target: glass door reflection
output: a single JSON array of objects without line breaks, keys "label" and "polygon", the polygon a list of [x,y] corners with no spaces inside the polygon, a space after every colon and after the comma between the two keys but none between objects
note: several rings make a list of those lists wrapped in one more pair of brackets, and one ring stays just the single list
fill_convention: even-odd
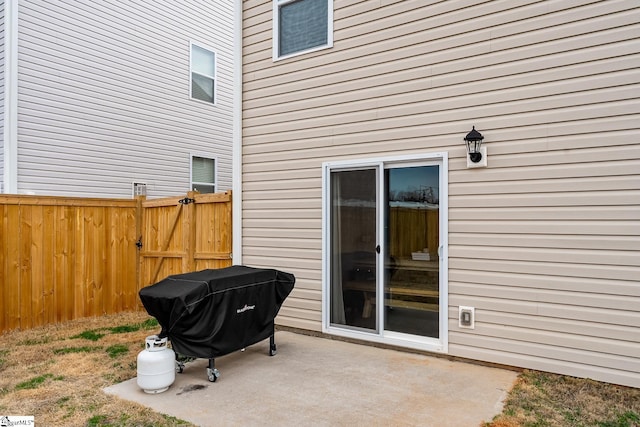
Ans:
[{"label": "glass door reflection", "polygon": [[415,335],[438,338],[439,334],[439,261],[438,257],[439,239],[439,165],[427,165],[412,167],[396,167],[385,169],[385,203],[386,207],[385,242],[386,249],[384,294],[385,296],[384,325],[385,330]]},{"label": "glass door reflection", "polygon": [[377,207],[377,168],[343,171],[332,171],[330,175],[330,261],[331,265],[330,290],[330,324],[372,330],[378,330],[376,303],[377,293],[377,226],[378,222]]}]

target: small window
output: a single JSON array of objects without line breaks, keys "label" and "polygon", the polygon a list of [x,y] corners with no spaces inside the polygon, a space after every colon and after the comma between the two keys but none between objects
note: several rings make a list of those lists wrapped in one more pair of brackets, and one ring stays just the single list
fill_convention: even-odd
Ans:
[{"label": "small window", "polygon": [[333,46],[333,11],[332,0],[274,0],[274,44],[274,60],[282,57]]},{"label": "small window", "polygon": [[215,91],[216,81],[216,57],[215,53],[192,43],[191,48],[191,98],[200,100],[215,104],[216,90]]},{"label": "small window", "polygon": [[216,177],[216,165],[215,159],[196,156],[192,156],[191,179],[191,189],[200,193],[214,193],[216,190],[215,175]]}]

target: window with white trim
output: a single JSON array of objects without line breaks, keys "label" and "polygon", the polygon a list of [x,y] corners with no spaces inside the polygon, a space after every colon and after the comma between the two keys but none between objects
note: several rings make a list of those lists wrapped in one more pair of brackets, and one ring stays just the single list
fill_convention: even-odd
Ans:
[{"label": "window with white trim", "polygon": [[333,45],[333,0],[274,0],[273,10],[274,14],[273,19],[274,26],[273,31],[273,60],[284,57],[330,47]]},{"label": "window with white trim", "polygon": [[191,79],[190,86],[191,98],[215,104],[216,98],[216,53],[195,44],[191,44],[191,59],[190,63]]},{"label": "window with white trim", "polygon": [[191,189],[200,193],[214,193],[216,190],[216,159],[192,155],[191,172]]}]

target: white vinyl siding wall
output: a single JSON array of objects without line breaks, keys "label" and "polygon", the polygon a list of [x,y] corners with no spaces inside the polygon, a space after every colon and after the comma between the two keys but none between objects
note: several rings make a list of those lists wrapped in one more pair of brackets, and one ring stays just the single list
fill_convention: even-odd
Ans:
[{"label": "white vinyl siding wall", "polygon": [[[625,1],[426,2],[421,0],[378,2],[334,0],[334,48],[273,63],[271,45],[271,0],[254,0],[243,2],[243,261],[247,264],[279,268],[296,274],[296,288],[281,310],[278,322],[289,326],[321,331],[321,195],[321,164],[327,161],[445,151],[449,152],[449,354],[472,359],[581,376],[640,387],[640,132],[640,3]],[[474,125],[483,134],[488,153],[488,169],[466,169],[464,137]],[[457,317],[459,305],[476,307],[475,330],[460,330]]]},{"label": "white vinyl siding wall", "polygon": [[[159,2],[148,0],[113,2],[59,1],[55,2],[21,1],[19,5],[19,142],[18,181],[19,191],[40,194],[106,197],[131,197],[132,182],[146,182],[148,197],[182,194],[190,189],[190,152],[205,152],[218,159],[218,190],[231,189],[231,166],[233,83],[233,0],[218,0],[199,5],[188,2]],[[217,105],[209,105],[189,99],[190,77],[189,58],[191,41],[215,49],[218,56]]]}]

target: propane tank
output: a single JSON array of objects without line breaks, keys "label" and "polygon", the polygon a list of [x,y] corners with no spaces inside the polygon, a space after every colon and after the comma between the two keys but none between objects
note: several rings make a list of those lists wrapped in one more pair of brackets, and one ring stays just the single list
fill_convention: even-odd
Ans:
[{"label": "propane tank", "polygon": [[159,338],[157,335],[147,336],[145,342],[145,349],[138,354],[137,359],[137,384],[144,392],[152,394],[160,393],[166,391],[175,380],[175,354],[173,350],[167,347],[167,337]]}]

